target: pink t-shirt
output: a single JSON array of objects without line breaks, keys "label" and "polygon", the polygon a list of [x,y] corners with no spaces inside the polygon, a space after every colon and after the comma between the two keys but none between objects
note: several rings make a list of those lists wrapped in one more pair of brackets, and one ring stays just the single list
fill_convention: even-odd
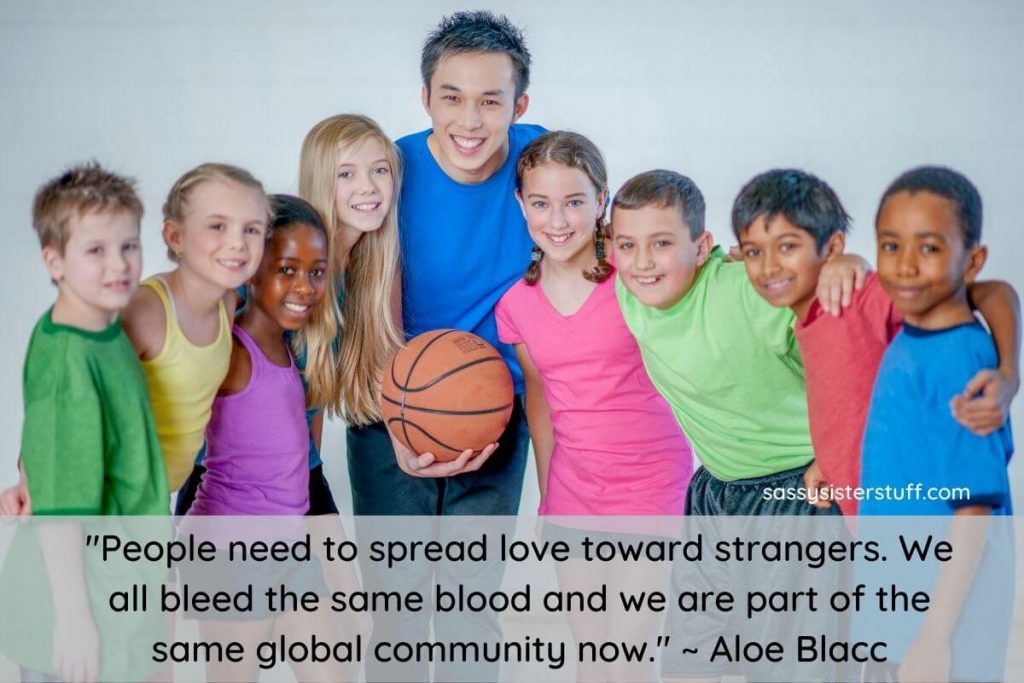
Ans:
[{"label": "pink t-shirt", "polygon": [[[834,487],[859,486],[862,440],[876,375],[886,349],[901,327],[901,316],[882,287],[876,273],[870,273],[861,289],[854,293],[851,305],[837,317],[825,313],[816,300],[812,305],[808,317],[795,328],[805,372],[810,430],[816,459],[829,483]],[[838,502],[844,515],[856,515],[857,501],[851,498]]]},{"label": "pink t-shirt", "polygon": [[543,380],[545,398],[550,409],[555,443],[549,470],[547,494],[541,506],[540,514],[575,515],[681,514],[692,467],[692,452],[667,403],[662,399],[647,376],[637,344],[624,322],[615,295],[614,278],[609,278],[595,288],[577,312],[564,317],[549,302],[540,284],[530,286],[520,279],[502,298],[495,309],[500,341],[525,345]]}]

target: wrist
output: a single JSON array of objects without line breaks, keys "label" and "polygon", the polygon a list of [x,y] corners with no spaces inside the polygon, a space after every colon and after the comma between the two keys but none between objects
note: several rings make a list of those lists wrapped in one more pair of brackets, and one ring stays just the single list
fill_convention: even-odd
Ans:
[{"label": "wrist", "polygon": [[1012,391],[1013,394],[1016,394],[1020,384],[1020,380],[1018,368],[1007,365],[1000,365],[997,369],[998,374],[1003,378],[1003,380]]},{"label": "wrist", "polygon": [[947,643],[951,640],[953,628],[953,624],[946,624],[936,621],[929,621],[927,618],[923,623],[918,636],[918,640],[926,640],[935,643]]}]

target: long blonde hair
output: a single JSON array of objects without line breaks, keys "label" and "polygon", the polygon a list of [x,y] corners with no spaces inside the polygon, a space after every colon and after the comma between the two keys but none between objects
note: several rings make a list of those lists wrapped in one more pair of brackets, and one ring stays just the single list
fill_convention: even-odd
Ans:
[{"label": "long blonde hair", "polygon": [[[379,386],[385,364],[402,342],[392,309],[392,300],[399,261],[399,243],[397,221],[401,179],[401,159],[397,148],[374,121],[362,115],[342,114],[324,119],[311,129],[303,142],[300,159],[299,194],[320,212],[328,226],[330,260],[337,272],[335,280],[344,286],[344,300],[340,318],[340,396],[346,421],[352,425],[366,425],[380,419]],[[379,230],[364,234],[355,244],[343,265],[336,235],[341,228],[335,209],[335,181],[339,152],[358,144],[373,136],[383,144],[394,182],[393,201]],[[311,330],[308,334],[328,334],[327,330]],[[328,296],[337,297],[333,281]],[[335,403],[330,406],[337,415],[339,405]]]}]

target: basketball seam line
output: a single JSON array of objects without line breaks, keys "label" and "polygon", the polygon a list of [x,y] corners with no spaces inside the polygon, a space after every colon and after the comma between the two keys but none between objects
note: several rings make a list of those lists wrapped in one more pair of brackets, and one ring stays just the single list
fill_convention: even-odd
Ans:
[{"label": "basketball seam line", "polygon": [[424,391],[432,387],[443,380],[461,371],[473,366],[484,363],[498,361],[505,362],[501,356],[492,356],[474,360],[457,367],[449,370],[443,373],[424,385],[414,388],[406,386],[401,387],[403,392],[414,393]]},{"label": "basketball seam line", "polygon": [[427,438],[439,445],[453,452],[461,454],[462,451],[439,440],[431,434],[418,425],[410,421],[405,420],[404,418],[397,417],[395,418],[391,418],[388,422],[389,424],[397,420],[402,422],[403,430],[407,432],[406,428],[410,423],[413,428],[419,431]]},{"label": "basketball seam line", "polygon": [[461,416],[482,415],[491,414],[509,409],[513,405],[513,401],[500,407],[478,410],[436,409],[407,404],[404,401],[400,402],[386,395],[382,395],[382,399],[396,405],[400,405],[402,410],[400,417],[405,420],[404,408],[424,413],[442,415],[456,415]]},{"label": "basketball seam line", "polygon": [[[427,348],[439,339],[449,334],[456,332],[458,330],[448,330],[439,334],[429,341],[420,351],[412,362],[408,371],[406,379],[402,386],[407,386],[411,378],[413,370]],[[405,418],[405,411],[406,391],[403,387],[402,393],[402,399],[400,407],[400,415],[402,419],[403,432],[407,444],[411,447],[411,440],[408,433]],[[394,365],[392,362],[392,378],[396,385],[398,384],[394,374]]]}]

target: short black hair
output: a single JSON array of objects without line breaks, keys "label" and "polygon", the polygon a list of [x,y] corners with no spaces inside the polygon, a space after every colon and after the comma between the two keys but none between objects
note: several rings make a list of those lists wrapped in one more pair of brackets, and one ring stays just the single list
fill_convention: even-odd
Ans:
[{"label": "short black hair", "polygon": [[268,241],[275,232],[296,224],[306,224],[325,234],[329,233],[319,212],[308,202],[298,197],[287,194],[274,194],[269,197],[271,205],[272,216],[268,227],[267,236]]},{"label": "short black hair", "polygon": [[731,218],[733,231],[737,239],[762,215],[767,223],[780,215],[793,225],[811,234],[814,238],[819,252],[834,234],[849,232],[850,218],[833,189],[825,182],[812,174],[796,169],[772,169],[756,176],[746,183],[739,193],[733,205]]},{"label": "short black hair", "polygon": [[531,57],[526,45],[523,32],[504,15],[499,15],[483,10],[471,11],[461,11],[445,17],[428,36],[421,53],[421,72],[424,84],[429,90],[431,79],[440,60],[447,56],[466,53],[499,53],[509,55],[513,65],[517,100],[528,89]]},{"label": "short black hair", "polygon": [[983,209],[980,194],[974,184],[964,175],[947,167],[937,166],[921,166],[905,172],[890,184],[883,195],[876,214],[876,227],[883,206],[890,196],[905,191],[911,194],[919,192],[928,192],[950,200],[954,205],[958,215],[962,235],[966,248],[971,248],[979,244],[981,237]]},{"label": "short black hair", "polygon": [[630,210],[654,206],[660,208],[674,207],[679,209],[684,222],[688,228],[691,239],[697,239],[705,230],[705,200],[699,188],[693,180],[686,176],[670,170],[654,170],[639,174],[626,181],[616,194],[611,207]]}]

